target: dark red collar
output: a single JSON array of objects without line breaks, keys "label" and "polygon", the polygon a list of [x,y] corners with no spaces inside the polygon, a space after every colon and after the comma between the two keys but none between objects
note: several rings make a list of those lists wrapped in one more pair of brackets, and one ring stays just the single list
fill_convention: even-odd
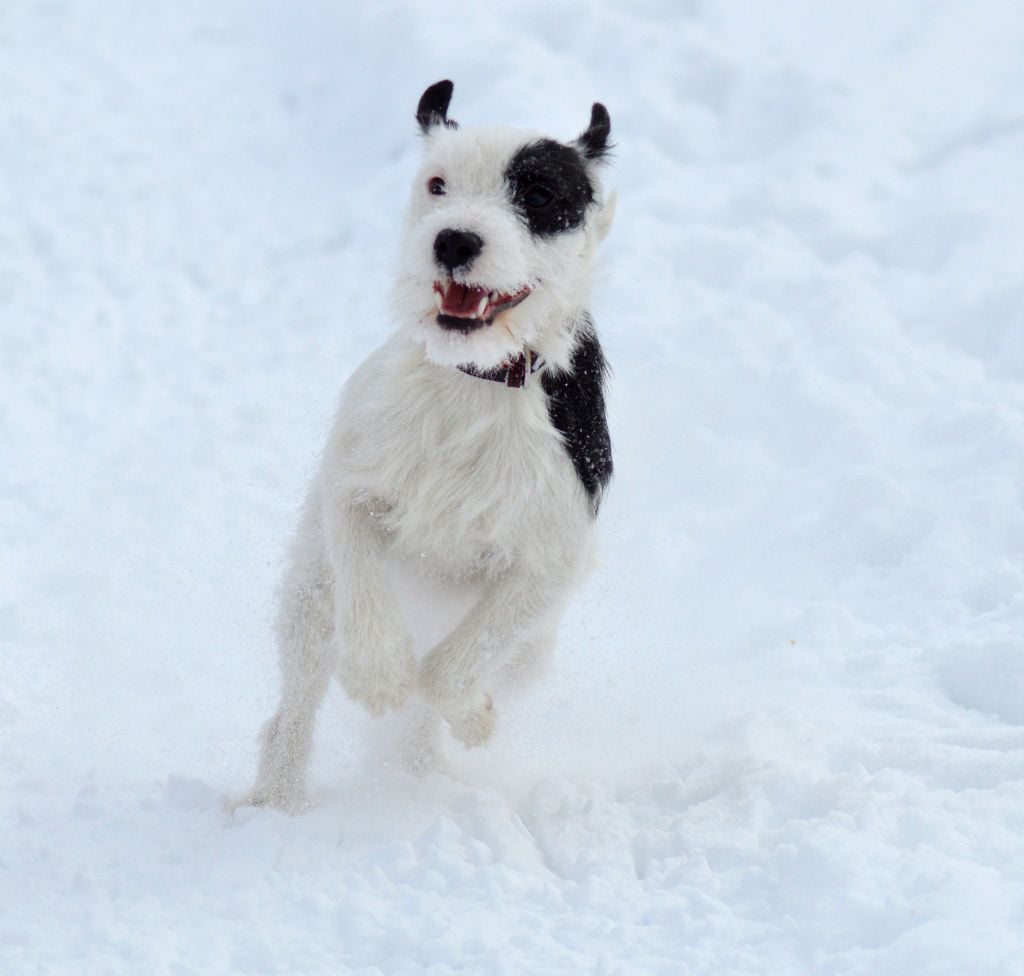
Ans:
[{"label": "dark red collar", "polygon": [[527,385],[528,378],[545,367],[545,360],[537,353],[530,349],[513,358],[508,358],[496,367],[489,370],[481,370],[470,364],[458,364],[458,369],[470,376],[502,383],[511,388],[521,388]]}]

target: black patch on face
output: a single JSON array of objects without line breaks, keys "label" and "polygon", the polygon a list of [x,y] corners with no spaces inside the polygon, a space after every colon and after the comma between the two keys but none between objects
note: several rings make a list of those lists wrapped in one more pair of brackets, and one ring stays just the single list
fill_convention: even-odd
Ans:
[{"label": "black patch on face", "polygon": [[548,411],[551,422],[561,435],[567,452],[579,478],[590,499],[593,515],[597,514],[601,496],[611,477],[613,469],[611,445],[605,411],[604,386],[608,371],[600,344],[594,331],[592,321],[587,314],[582,337],[574,352],[568,372],[545,370],[541,375],[542,386],[547,398]]},{"label": "black patch on face", "polygon": [[505,172],[505,179],[511,201],[526,221],[533,235],[547,236],[577,228],[583,223],[587,207],[594,199],[593,187],[587,174],[583,158],[577,149],[548,139],[544,139],[525,145],[514,155]]}]

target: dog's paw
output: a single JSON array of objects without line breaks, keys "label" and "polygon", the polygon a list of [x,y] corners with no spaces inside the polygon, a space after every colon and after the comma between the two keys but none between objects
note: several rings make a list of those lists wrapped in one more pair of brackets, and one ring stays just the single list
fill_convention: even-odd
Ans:
[{"label": "dog's paw", "polygon": [[468,747],[480,746],[492,736],[496,719],[491,696],[475,689],[473,669],[466,666],[467,655],[458,653],[457,646],[441,646],[426,656],[419,670],[419,687],[422,697],[445,718],[455,738]]},{"label": "dog's paw", "polygon": [[490,695],[483,694],[479,703],[471,709],[445,715],[453,736],[469,748],[480,746],[490,739],[494,731],[496,723],[496,715]]},{"label": "dog's paw", "polygon": [[470,696],[471,681],[462,662],[465,657],[442,645],[429,653],[421,664],[418,677],[419,690],[425,700],[444,715],[459,710]]},{"label": "dog's paw", "polygon": [[387,653],[349,653],[342,659],[339,669],[339,678],[344,689],[351,698],[365,706],[372,715],[379,716],[389,709],[398,709],[407,701],[416,684],[416,662],[407,640]]},{"label": "dog's paw", "polygon": [[257,783],[250,792],[239,798],[235,797],[226,799],[224,806],[227,813],[233,815],[240,809],[245,807],[272,808],[292,816],[301,814],[310,809],[311,804],[302,786],[297,784]]}]

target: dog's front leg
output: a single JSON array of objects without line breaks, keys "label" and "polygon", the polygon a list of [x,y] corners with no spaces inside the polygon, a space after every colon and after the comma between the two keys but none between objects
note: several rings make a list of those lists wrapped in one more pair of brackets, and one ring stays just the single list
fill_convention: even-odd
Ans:
[{"label": "dog's front leg", "polygon": [[419,678],[421,693],[447,720],[455,736],[469,746],[479,745],[490,737],[495,723],[493,703],[483,687],[487,679],[508,664],[522,637],[552,612],[563,600],[571,573],[567,572],[560,579],[516,569],[489,583],[480,599],[454,631],[432,650],[422,662]]},{"label": "dog's front leg", "polygon": [[375,716],[390,708],[397,708],[404,704],[415,685],[416,669],[410,639],[386,582],[384,567],[384,538],[366,504],[340,502],[335,500],[326,504],[325,521],[330,541],[330,553],[337,583],[335,629],[341,640],[343,651],[339,672],[341,683],[351,698],[361,703]]}]

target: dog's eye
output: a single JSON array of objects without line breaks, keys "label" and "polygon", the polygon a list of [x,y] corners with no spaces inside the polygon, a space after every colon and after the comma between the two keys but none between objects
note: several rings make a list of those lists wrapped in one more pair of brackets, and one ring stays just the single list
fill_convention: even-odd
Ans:
[{"label": "dog's eye", "polygon": [[427,186],[429,194],[436,195],[446,195],[446,185],[444,180],[439,177],[433,177],[428,182]]},{"label": "dog's eye", "polygon": [[538,185],[533,185],[523,194],[523,200],[527,207],[534,209],[541,209],[547,206],[553,200],[553,195],[550,191],[543,187]]}]

